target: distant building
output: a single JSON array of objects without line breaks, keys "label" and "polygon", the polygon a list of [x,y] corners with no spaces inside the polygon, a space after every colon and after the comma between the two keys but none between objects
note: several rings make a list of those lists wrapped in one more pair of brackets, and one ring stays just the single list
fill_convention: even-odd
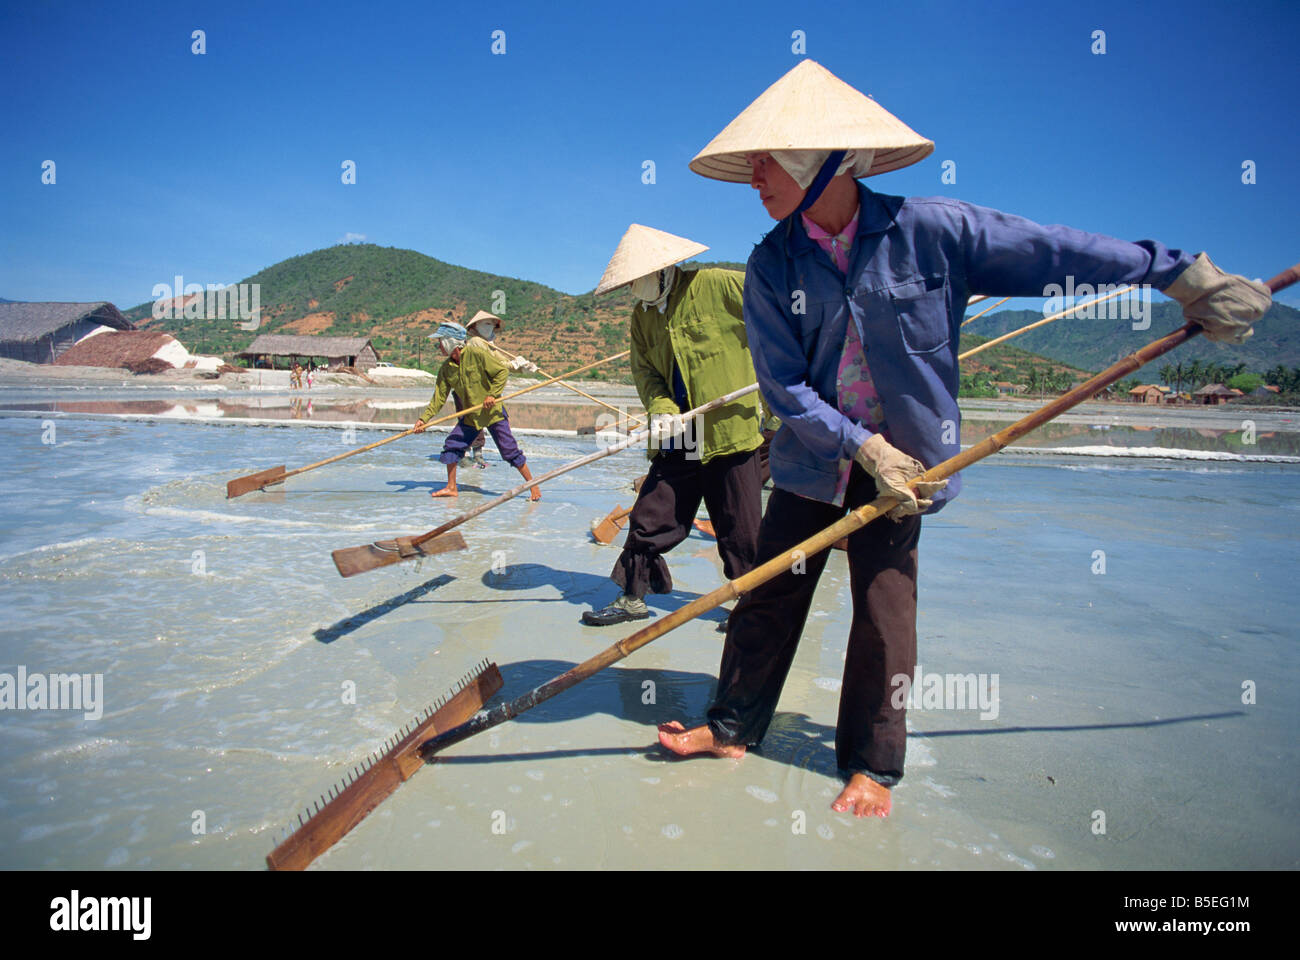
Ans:
[{"label": "distant building", "polygon": [[992,384],[1000,395],[1017,395],[1025,392],[1027,388],[1024,384],[1015,384],[1008,381],[995,381]]},{"label": "distant building", "polygon": [[36,363],[52,363],[71,346],[89,335],[107,330],[134,330],[135,326],[110,302],[0,302],[0,357]]},{"label": "distant building", "polygon": [[1159,385],[1140,385],[1131,389],[1129,395],[1135,403],[1155,404],[1161,403],[1169,388]]},{"label": "distant building", "polygon": [[1220,383],[1204,385],[1193,394],[1197,402],[1206,405],[1219,405],[1225,403],[1229,400],[1241,395],[1240,391],[1231,390]]},{"label": "distant building", "polygon": [[266,334],[257,337],[238,357],[250,360],[256,366],[274,367],[276,358],[284,359],[289,367],[295,361],[322,361],[331,369],[347,366],[364,371],[373,367],[379,362],[379,358],[369,338],[360,338],[296,335],[279,335]]}]

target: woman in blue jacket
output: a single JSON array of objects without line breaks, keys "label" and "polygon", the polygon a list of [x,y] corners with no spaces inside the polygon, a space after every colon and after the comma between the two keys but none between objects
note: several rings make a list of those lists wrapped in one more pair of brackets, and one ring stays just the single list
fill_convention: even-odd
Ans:
[{"label": "woman in blue jacket", "polygon": [[[815,62],[805,59],[749,107],[691,161],[693,171],[716,179],[750,183],[776,225],[750,255],[746,274],[743,316],[763,397],[783,425],[772,443],[770,463],[774,487],[759,533],[758,564],[782,554],[853,509],[884,495],[902,500],[885,521],[871,524],[848,538],[853,610],[836,732],[837,763],[846,784],[831,809],[861,816],[888,815],[891,788],[904,774],[906,689],[915,670],[917,554],[922,515],[936,512],[960,490],[960,477],[909,489],[907,481],[959,451],[957,333],[969,296],[1044,296],[1051,283],[1147,284],[1167,293],[1215,340],[1241,342],[1271,302],[1266,286],[1221,272],[1209,260],[1150,241],[1130,242],[1029,220],[946,198],[905,198],[876,194],[856,180],[918,162],[934,145]],[[823,551],[745,596],[730,617],[716,696],[705,725],[688,730],[676,722],[660,727],[660,742],[673,751],[737,757],[761,741],[778,703],[827,554]]]}]

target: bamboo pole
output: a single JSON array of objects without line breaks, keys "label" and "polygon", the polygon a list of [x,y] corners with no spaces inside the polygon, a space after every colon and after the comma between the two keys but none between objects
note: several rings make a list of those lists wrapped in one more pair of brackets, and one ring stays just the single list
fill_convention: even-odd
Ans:
[{"label": "bamboo pole", "polygon": [[[902,502],[896,497],[882,497],[857,509],[786,552],[702,596],[519,697],[473,717],[464,724],[426,740],[419,748],[419,756],[427,761],[443,749],[511,719],[619,661],[673,629],[726,602],[733,601],[805,560],[807,556],[831,547],[837,540],[851,535]],[[1176,331],[1149,344],[1013,424],[910,480],[908,486],[945,479],[994,453],[1200,333],[1200,326],[1190,321]],[[1300,279],[1300,263],[1268,281],[1273,294]]]},{"label": "bamboo pole", "polygon": [[1035,322],[986,342],[958,356],[959,362],[983,351],[1042,326],[1064,317],[1081,309],[1130,292],[1138,288],[1135,284],[1101,297],[1074,306],[1051,316]]},{"label": "bamboo pole", "polygon": [[[1004,297],[983,310],[979,313],[963,321],[962,326],[967,325],[990,311],[1011,298],[1009,297]],[[976,299],[973,297],[972,302]]]}]

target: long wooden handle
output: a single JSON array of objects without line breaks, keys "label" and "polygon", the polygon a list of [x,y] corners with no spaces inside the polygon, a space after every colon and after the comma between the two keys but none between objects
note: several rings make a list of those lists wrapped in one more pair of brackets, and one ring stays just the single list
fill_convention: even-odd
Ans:
[{"label": "long wooden handle", "polygon": [[[651,433],[649,428],[636,431],[609,447],[581,457],[511,489],[496,498],[466,512],[432,530],[410,540],[412,547],[417,546],[445,533],[493,508],[510,500],[534,486],[626,449],[633,445],[644,441]],[[732,402],[758,390],[759,384],[755,383],[719,397],[681,415],[683,422],[699,416]]]},{"label": "long wooden handle", "polygon": [[[414,427],[397,434],[353,450],[284,473],[276,480],[282,480],[302,473],[379,447],[415,433],[421,433],[430,426],[458,418],[482,409],[483,405],[479,404],[429,421],[419,428]],[[594,362],[578,368],[563,375],[531,385],[514,393],[497,399],[495,403],[503,403],[539,388],[553,384],[562,379],[629,355],[630,351],[623,352]]]},{"label": "long wooden handle", "polygon": [[[559,385],[618,414],[624,419],[639,424],[644,424],[642,420],[566,382],[558,380]],[[493,342],[489,342],[489,346],[499,354],[512,360],[516,360],[520,357],[511,353]],[[550,376],[544,371],[536,369],[544,377]]]},{"label": "long wooden handle", "polygon": [[1065,310],[990,340],[973,348],[958,356],[959,361],[964,360],[974,355],[1042,326],[1055,321],[1079,310],[1130,292],[1137,289],[1137,285],[1130,285],[1124,288],[1086,302],[1075,305]]},{"label": "long wooden handle", "polygon": [[[786,552],[685,605],[518,698],[476,716],[460,726],[425,741],[418,752],[425,761],[443,749],[508,720],[571,687],[686,622],[726,602],[737,599],[754,588],[791,569],[793,565],[845,538],[900,504],[899,498],[882,497],[857,509]],[[1071,391],[988,438],[909,481],[909,485],[945,479],[997,451],[1198,334],[1201,328],[1190,322],[1178,330],[1140,349]],[[1300,263],[1267,282],[1273,294],[1300,280]]]}]

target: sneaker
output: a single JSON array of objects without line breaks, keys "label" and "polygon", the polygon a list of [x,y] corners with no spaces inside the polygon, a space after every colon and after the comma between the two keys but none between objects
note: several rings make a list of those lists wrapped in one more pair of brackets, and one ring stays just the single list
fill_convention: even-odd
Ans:
[{"label": "sneaker", "polygon": [[649,618],[650,612],[642,599],[625,594],[601,610],[583,612],[582,619],[583,624],[597,626],[605,626]]}]

